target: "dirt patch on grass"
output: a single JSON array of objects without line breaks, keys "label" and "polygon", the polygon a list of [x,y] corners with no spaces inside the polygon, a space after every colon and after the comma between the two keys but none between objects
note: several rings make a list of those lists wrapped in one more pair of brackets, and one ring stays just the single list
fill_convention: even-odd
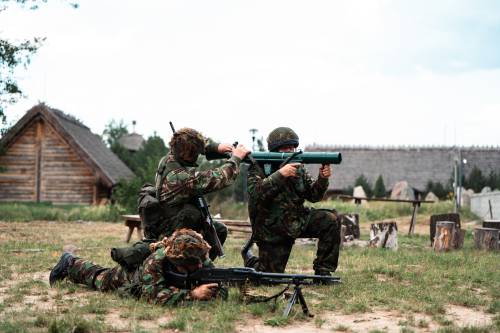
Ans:
[{"label": "dirt patch on grass", "polygon": [[455,305],[449,305],[446,309],[446,317],[455,323],[455,325],[462,327],[469,326],[479,326],[477,327],[492,325],[494,315],[473,309]]},{"label": "dirt patch on grass", "polygon": [[[333,312],[326,312],[307,322],[295,322],[291,325],[280,327],[276,327],[265,325],[259,320],[246,321],[245,325],[237,327],[237,332],[242,333],[252,333],[256,332],[265,333],[312,333],[335,332],[368,332],[374,330],[378,330],[389,333],[399,333],[403,327],[407,327],[415,332],[424,333],[433,332],[437,330],[441,327],[438,323],[432,320],[431,316],[419,313],[415,313],[407,317],[399,312],[395,311],[376,311],[368,313],[358,313],[345,315]],[[445,317],[459,327],[465,327],[469,326],[482,327],[487,326],[492,324],[493,316],[477,310],[451,305],[447,309]]]}]

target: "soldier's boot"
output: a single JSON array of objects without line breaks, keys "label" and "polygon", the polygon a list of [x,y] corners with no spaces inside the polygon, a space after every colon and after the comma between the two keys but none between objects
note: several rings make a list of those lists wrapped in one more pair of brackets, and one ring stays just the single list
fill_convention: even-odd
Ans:
[{"label": "soldier's boot", "polygon": [[246,267],[250,267],[255,268],[256,265],[258,261],[258,257],[254,255],[251,249],[253,244],[253,241],[251,237],[244,246],[241,251],[241,255],[243,259],[244,265]]},{"label": "soldier's boot", "polygon": [[241,254],[244,262],[244,266],[247,267],[255,268],[256,265],[258,261],[258,257],[254,255],[251,249],[246,250],[248,251],[242,251]]},{"label": "soldier's boot", "polygon": [[[318,279],[317,282],[321,285],[333,285],[337,283],[339,283],[338,282],[331,280],[322,280]],[[319,270],[315,270],[315,271],[314,275],[323,276],[331,276],[331,274],[329,271]]]},{"label": "soldier's boot", "polygon": [[62,280],[68,276],[68,270],[73,264],[76,258],[75,256],[68,252],[64,252],[60,258],[59,262],[53,267],[50,273],[49,280],[50,286],[53,286],[56,281],[58,281]]}]

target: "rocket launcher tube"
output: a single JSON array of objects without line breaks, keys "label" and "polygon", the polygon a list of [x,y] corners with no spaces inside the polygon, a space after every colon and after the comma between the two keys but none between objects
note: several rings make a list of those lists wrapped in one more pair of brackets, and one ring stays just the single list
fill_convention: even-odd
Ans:
[{"label": "rocket launcher tube", "polygon": [[[302,152],[291,158],[288,162],[289,163],[316,164],[340,164],[342,160],[342,156],[340,152]],[[292,156],[295,153],[269,152],[252,152],[251,155],[258,163],[265,164],[269,163],[271,164],[282,163]]]}]

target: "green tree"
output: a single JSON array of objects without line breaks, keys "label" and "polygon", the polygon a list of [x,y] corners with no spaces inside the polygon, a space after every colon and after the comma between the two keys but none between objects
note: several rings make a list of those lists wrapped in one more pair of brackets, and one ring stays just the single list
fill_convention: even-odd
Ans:
[{"label": "green tree", "polygon": [[355,187],[358,186],[362,186],[368,198],[371,198],[373,194],[373,192],[372,188],[364,174],[361,174],[355,181]]},{"label": "green tree", "polygon": [[465,178],[464,184],[466,188],[471,188],[477,193],[481,191],[487,184],[487,180],[483,175],[481,170],[476,166],[474,166],[469,175],[466,179]]},{"label": "green tree", "polygon": [[122,119],[118,121],[113,119],[105,125],[105,128],[102,135],[105,141],[109,148],[114,148],[112,147],[119,144],[118,141],[122,136],[129,133],[127,126]]},{"label": "green tree", "polygon": [[[127,152],[126,156],[128,160],[123,160],[135,174],[135,177],[127,181],[120,181],[114,190],[113,195],[114,199],[130,213],[135,213],[137,208],[137,195],[143,184],[148,183],[153,184],[158,164],[161,158],[167,154],[168,150],[163,140],[155,134],[147,139],[141,149],[134,153]],[[115,148],[126,150],[118,144],[116,143]]]},{"label": "green tree", "polygon": [[430,180],[427,183],[426,187],[426,191],[427,193],[431,192],[435,194],[439,199],[445,199],[448,197],[448,193],[453,191],[452,187],[450,188],[446,188],[439,182],[434,182]]},{"label": "green tree", "polygon": [[386,188],[383,179],[382,175],[379,175],[379,176],[376,181],[375,184],[373,191],[374,196],[377,198],[382,198],[386,196]]},{"label": "green tree", "polygon": [[487,179],[487,184],[493,189],[500,189],[500,173],[498,173],[494,171],[490,171],[489,175]]}]

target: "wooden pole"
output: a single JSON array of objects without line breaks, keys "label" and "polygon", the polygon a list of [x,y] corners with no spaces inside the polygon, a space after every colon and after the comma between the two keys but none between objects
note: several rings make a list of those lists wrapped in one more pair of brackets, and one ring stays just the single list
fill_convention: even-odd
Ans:
[{"label": "wooden pole", "polygon": [[413,207],[413,211],[410,223],[410,225],[408,233],[409,236],[413,234],[416,222],[416,218],[418,210],[419,205],[420,207],[420,202],[414,202],[412,203]]}]

